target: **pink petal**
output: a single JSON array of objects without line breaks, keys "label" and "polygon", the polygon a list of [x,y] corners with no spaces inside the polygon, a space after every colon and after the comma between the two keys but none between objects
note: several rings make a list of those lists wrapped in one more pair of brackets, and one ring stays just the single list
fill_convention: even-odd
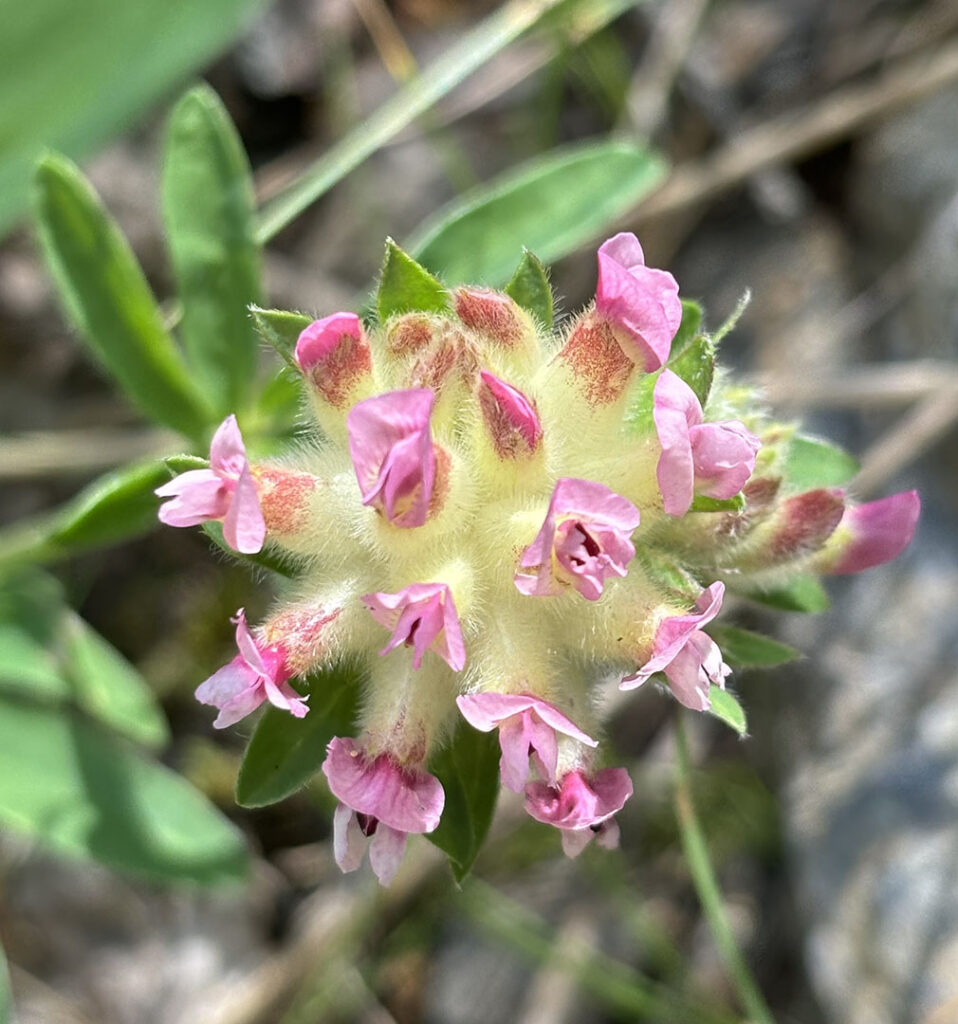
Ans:
[{"label": "pink petal", "polygon": [[579,769],[564,776],[558,788],[539,783],[529,783],[526,787],[526,810],[535,819],[560,828],[581,829],[599,824],[620,810],[633,791],[631,779],[624,768],[603,769],[588,780]]},{"label": "pink petal", "polygon": [[480,731],[487,732],[498,727],[501,722],[526,710],[533,710],[540,718],[554,729],[589,746],[596,747],[597,742],[581,730],[551,703],[528,694],[504,694],[491,692],[475,693],[457,697],[457,705],[469,724]]},{"label": "pink petal", "polygon": [[381,886],[386,887],[390,884],[399,869],[404,855],[407,839],[407,832],[394,829],[380,822],[370,842],[369,851],[370,865]]},{"label": "pink petal", "polygon": [[422,525],[427,518],[435,480],[436,462],[429,429],[429,421],[434,402],[434,393],[426,388],[390,392],[355,404],[347,417],[349,448],[364,504],[378,507],[394,525],[408,528]]},{"label": "pink petal", "polygon": [[717,616],[721,608],[725,590],[724,583],[715,582],[702,592],[696,602],[696,611],[689,614],[669,617],[659,624],[653,646],[654,654],[636,673],[623,679],[619,685],[620,690],[628,690],[640,686],[655,673],[664,670],[680,652],[694,633]]},{"label": "pink petal", "polygon": [[709,694],[711,681],[704,669],[703,661],[707,651],[703,651],[701,643],[697,642],[698,638],[704,638],[705,645],[715,645],[705,633],[696,630],[665,668],[665,673],[669,683],[670,690],[679,702],[692,710],[707,711],[711,705]]},{"label": "pink petal", "polygon": [[338,803],[333,818],[333,843],[334,857],[339,868],[345,873],[355,871],[361,864],[367,841],[359,825],[354,811],[342,803]]},{"label": "pink petal", "polygon": [[235,416],[231,414],[219,427],[212,438],[210,452],[210,468],[219,474],[235,478],[240,474],[247,463],[245,446]]},{"label": "pink petal", "polygon": [[267,698],[271,704],[281,710],[288,711],[294,718],[304,718],[309,709],[305,699],[291,687],[288,682],[276,683],[268,677],[264,681],[264,690]]},{"label": "pink petal", "polygon": [[219,729],[233,724],[254,711],[265,699],[257,674],[249,666],[238,656],[221,668],[196,688],[195,697],[200,703],[216,707],[221,711],[214,723],[214,727]]},{"label": "pink petal", "polygon": [[295,361],[303,371],[309,371],[315,364],[323,362],[348,338],[359,340],[362,334],[362,326],[359,317],[350,312],[338,312],[324,318],[314,321],[303,330],[298,338],[294,355]]},{"label": "pink petal", "polygon": [[426,650],[432,649],[447,662],[454,671],[459,671],[465,666],[465,650],[459,621],[452,592],[445,583],[412,584],[397,593],[380,592],[364,595],[362,601],[378,623],[393,631],[390,639],[379,655],[383,655],[403,644],[411,644],[415,650],[414,667],[419,668]]},{"label": "pink petal", "polygon": [[259,676],[265,677],[271,674],[264,660],[260,649],[248,628],[244,609],[240,608],[235,616],[231,621],[236,624],[235,641],[240,655],[251,669]]},{"label": "pink petal", "polygon": [[663,370],[655,386],[653,394],[653,416],[662,452],[657,465],[657,479],[667,515],[683,516],[692,503],[695,487],[695,472],[690,433],[690,428],[701,422],[702,410],[697,398],[691,388],[671,370]]},{"label": "pink petal", "polygon": [[845,574],[861,571],[887,562],[897,557],[910,543],[916,530],[921,504],[918,492],[913,490],[896,494],[879,500],[846,509],[839,528],[843,533],[846,528],[852,537],[834,565],[826,570],[832,574]]},{"label": "pink petal", "polygon": [[358,384],[372,372],[371,352],[358,317],[351,313],[341,312],[311,323],[300,335],[295,350],[295,360],[317,393],[334,408],[343,409],[347,406]]},{"label": "pink petal", "polygon": [[245,463],[239,476],[223,525],[223,534],[226,541],[234,550],[247,554],[254,554],[262,549],[266,534],[265,522],[260,505],[255,483],[251,474],[248,464]]},{"label": "pink petal", "polygon": [[158,509],[158,519],[165,524],[176,527],[188,527],[225,516],[229,508],[230,497],[233,487],[232,483],[223,480],[210,470],[192,470],[176,477],[154,492],[161,497],[173,496],[172,500],[166,502]]},{"label": "pink petal", "polygon": [[740,421],[722,421],[715,423],[705,423],[691,428],[690,435],[697,490],[710,497],[724,500],[732,497],[740,492],[754,470],[756,455],[762,444]]},{"label": "pink petal", "polygon": [[560,833],[563,853],[570,859],[575,859],[589,844],[593,839],[595,834],[588,828],[582,829],[562,829]]},{"label": "pink petal", "polygon": [[598,250],[598,281],[596,295],[596,309],[599,315],[608,320],[633,340],[634,348],[626,353],[648,372],[659,368],[668,357],[672,341],[681,321],[682,309],[678,294],[678,285],[670,273],[645,267],[641,246],[633,234],[621,233],[606,241]]},{"label": "pink petal", "polygon": [[332,792],[342,802],[357,812],[374,817],[381,823],[403,832],[420,833],[433,831],[438,826],[444,802],[442,786],[436,778],[423,771],[402,768],[385,753],[370,760],[351,738],[334,738],[327,747],[327,756],[322,766]]},{"label": "pink petal", "polygon": [[542,437],[542,427],[534,406],[520,391],[486,371],[481,371],[480,404],[487,427],[492,437],[495,447],[501,458],[514,458],[530,454],[536,450]]}]

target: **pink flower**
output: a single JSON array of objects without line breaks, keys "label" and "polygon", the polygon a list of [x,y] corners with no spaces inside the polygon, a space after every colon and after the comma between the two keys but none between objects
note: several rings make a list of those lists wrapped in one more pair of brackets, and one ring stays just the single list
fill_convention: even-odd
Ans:
[{"label": "pink flower", "polygon": [[411,389],[386,393],[357,403],[347,415],[349,448],[364,504],[378,508],[394,526],[409,528],[423,525],[427,520],[436,472],[436,458],[430,434],[430,418],[434,402],[434,393],[427,389]]},{"label": "pink flower", "polygon": [[520,391],[486,371],[481,371],[479,393],[480,406],[495,448],[500,457],[513,459],[530,455],[538,448],[543,433],[541,423],[533,405]]},{"label": "pink flower", "polygon": [[699,628],[718,616],[724,594],[724,584],[716,582],[702,592],[696,602],[697,612],[667,618],[658,626],[653,645],[653,656],[638,672],[621,680],[620,689],[627,690],[638,687],[656,672],[664,671],[673,694],[680,703],[692,709],[703,711],[710,707],[709,690],[711,684],[724,688],[724,681],[731,671],[723,661],[721,651],[711,638]]},{"label": "pink flower", "polygon": [[669,515],[680,516],[687,512],[697,491],[715,499],[728,499],[739,493],[754,469],[756,454],[762,444],[741,422],[733,420],[703,424],[703,411],[698,399],[688,384],[671,370],[662,371],[654,389],[653,417],[662,451],[657,468],[657,476],[665,510]]},{"label": "pink flower", "polygon": [[882,564],[895,558],[908,546],[914,534],[920,513],[920,499],[917,490],[899,493],[879,500],[847,508],[833,536],[841,547],[823,569],[830,574],[849,574]]},{"label": "pink flower", "polygon": [[597,742],[579,729],[552,704],[528,694],[506,694],[486,692],[457,697],[459,709],[470,725],[482,732],[489,732],[498,727],[501,752],[500,769],[503,784],[515,792],[521,792],[528,779],[530,755],[541,774],[550,785],[555,785],[558,753],[556,733],[561,733],[591,747],[597,746]]},{"label": "pink flower", "polygon": [[194,695],[199,702],[219,708],[219,714],[214,723],[214,728],[224,728],[246,717],[267,700],[276,707],[290,712],[294,717],[301,718],[307,714],[308,708],[305,701],[288,683],[291,674],[287,668],[284,650],[278,645],[260,647],[247,628],[244,610],[240,609],[233,621],[236,625],[236,642],[239,653],[230,663],[222,667],[197,688]]},{"label": "pink flower", "polygon": [[465,666],[465,651],[458,617],[452,593],[448,585],[441,583],[410,584],[397,593],[373,593],[363,596],[362,600],[376,621],[393,631],[388,644],[379,653],[383,656],[403,643],[414,648],[413,667],[420,668],[425,651],[431,649],[446,661],[454,671],[460,671]]},{"label": "pink flower", "polygon": [[535,569],[534,575],[516,572],[515,586],[526,595],[542,596],[560,594],[566,585],[571,585],[587,600],[596,600],[602,595],[605,579],[612,575],[625,576],[635,550],[630,538],[640,521],[639,511],[631,502],[599,483],[575,478],[560,478],[555,485],[544,523],[534,541],[523,552],[519,567]]},{"label": "pink flower", "polygon": [[399,867],[404,853],[407,835],[431,832],[438,826],[444,803],[444,791],[435,777],[421,770],[401,766],[385,752],[372,759],[349,738],[334,738],[328,745],[326,758],[322,766],[332,792],[340,802],[334,814],[334,853],[337,864],[346,873],[358,868],[369,839],[369,856],[372,869],[383,887],[390,883]]},{"label": "pink flower", "polygon": [[372,365],[370,349],[364,335],[359,317],[350,312],[339,312],[313,322],[301,332],[297,341],[294,358],[297,364],[316,390],[330,405],[343,409],[358,381],[371,373]]},{"label": "pink flower", "polygon": [[672,341],[679,327],[682,315],[677,283],[669,272],[645,267],[643,249],[634,234],[623,232],[606,241],[598,250],[598,281],[596,295],[596,310],[600,317],[610,322],[620,335],[625,334],[634,344],[626,354],[648,373],[659,368],[668,358]]},{"label": "pink flower", "polygon": [[525,807],[530,816],[541,822],[555,826],[561,831],[563,849],[568,857],[576,857],[593,837],[605,848],[615,848],[619,843],[619,829],[612,816],[621,809],[634,790],[631,780],[624,768],[610,768],[599,771],[588,779],[582,769],[566,773],[557,787],[538,782],[530,782],[525,789]]},{"label": "pink flower", "polygon": [[253,554],[262,549],[266,533],[265,523],[247,458],[243,441],[235,416],[230,415],[218,428],[211,441],[210,468],[186,471],[154,491],[159,496],[173,498],[159,507],[158,518],[165,524],[178,527],[192,526],[211,520],[222,520],[224,537],[230,546],[241,553]]}]

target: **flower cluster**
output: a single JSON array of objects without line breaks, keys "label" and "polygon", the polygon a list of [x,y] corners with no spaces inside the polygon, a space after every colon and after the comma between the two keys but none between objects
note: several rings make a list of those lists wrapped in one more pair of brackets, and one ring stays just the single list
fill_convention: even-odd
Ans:
[{"label": "flower cluster", "polygon": [[251,632],[237,613],[237,657],[198,687],[196,698],[219,709],[215,727],[231,725],[266,701],[298,718],[310,710],[296,679],[357,656],[367,667],[357,736],[332,739],[322,769],[339,804],[334,816],[334,850],[343,871],[357,868],[367,844],[373,871],[387,885],[400,864],[407,835],[436,830],[444,810],[444,788],[429,770],[430,757],[461,728],[499,734],[501,784],[523,795],[529,815],[560,830],[564,851],[574,857],[593,837],[604,847],[618,844],[615,816],[633,792],[626,770],[603,765],[595,689],[614,670],[624,691],[658,676],[685,707],[708,711],[731,671],[706,627],[719,615],[726,590],[757,594],[810,572],[851,573],[896,557],[913,535],[920,505],[914,491],[858,506],[839,488],[800,489],[788,479],[788,454],[794,429],[769,421],[750,393],[713,378],[714,347],[685,311],[672,275],[646,266],[638,239],[623,232],[600,246],[595,302],[556,333],[506,292],[460,286],[423,311],[410,302],[372,326],[343,311],[313,322],[302,331],[294,351],[317,430],[282,462],[250,463],[233,416],[213,437],[208,468],[184,473],[162,488],[161,520],[176,527],[221,519],[225,541],[241,553],[274,548],[297,566],[296,578],[269,618]]}]

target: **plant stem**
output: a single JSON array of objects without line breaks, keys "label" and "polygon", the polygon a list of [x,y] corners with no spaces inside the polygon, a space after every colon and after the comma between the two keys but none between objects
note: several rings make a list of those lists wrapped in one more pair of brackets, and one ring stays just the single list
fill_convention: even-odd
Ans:
[{"label": "plant stem", "polygon": [[547,13],[568,0],[511,0],[494,12],[423,72],[398,91],[365,121],[336,144],[283,193],[270,202],[262,211],[256,237],[262,243],[269,241],[331,187],[456,86],[531,27]]},{"label": "plant stem", "polygon": [[681,714],[676,720],[675,730],[677,751],[676,768],[675,807],[682,844],[694,886],[717,949],[749,1020],[749,1024],[775,1024],[774,1019],[734,937],[709,856],[707,843],[695,810],[691,786],[691,770],[687,739]]}]

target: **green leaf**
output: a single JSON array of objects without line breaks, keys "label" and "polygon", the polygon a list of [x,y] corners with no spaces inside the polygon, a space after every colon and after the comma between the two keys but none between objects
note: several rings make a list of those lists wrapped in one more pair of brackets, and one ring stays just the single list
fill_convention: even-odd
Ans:
[{"label": "green leaf", "polygon": [[777,609],[810,613],[818,613],[828,610],[830,603],[828,596],[819,580],[813,576],[800,576],[784,587],[757,591],[749,591],[747,596],[756,601]]},{"label": "green leaf", "polygon": [[745,508],[745,498],[739,494],[727,499],[719,499],[711,498],[705,495],[696,495],[689,510],[694,513],[699,512],[705,513],[716,512],[739,512]]},{"label": "green leaf", "polygon": [[710,685],[709,696],[711,703],[709,713],[729,726],[741,736],[745,736],[747,732],[747,722],[745,712],[737,699],[733,694],[714,685]]},{"label": "green leaf", "polygon": [[61,641],[60,646],[62,671],[69,682],[75,702],[88,714],[138,743],[152,749],[160,749],[169,742],[169,729],[152,690],[137,670],[111,645],[74,612],[64,608],[60,625]]},{"label": "green leaf", "polygon": [[38,164],[34,181],[34,210],[43,253],[68,314],[92,353],[112,374],[134,404],[151,419],[174,428],[194,440],[203,436],[213,416],[191,379],[178,349],[164,327],[161,314],[129,244],[101,205],[99,199],[79,170],[62,156],[48,155]]},{"label": "green leaf", "polygon": [[784,474],[789,487],[801,491],[822,487],[841,486],[853,478],[858,471],[860,465],[852,456],[830,442],[805,435],[796,435],[790,443],[784,469]]},{"label": "green leaf", "polygon": [[0,235],[5,232],[26,207],[31,168],[45,147],[55,147],[78,159],[89,154],[134,122],[139,114],[164,97],[193,71],[205,67],[240,31],[261,0],[204,0],[198,3],[171,3],[167,0],[32,0],[28,3],[5,3],[0,43],[0,141]]},{"label": "green leaf", "polygon": [[326,746],[335,735],[349,734],[353,730],[363,672],[360,666],[352,662],[345,662],[331,669],[311,675],[307,680],[309,687],[309,712],[303,719],[296,719],[287,712],[268,707],[256,727],[247,747],[237,780],[236,799],[243,807],[261,807],[284,799],[305,785],[319,769],[326,755]]},{"label": "green leaf", "polygon": [[35,570],[26,570],[0,579],[0,685],[45,699],[63,699],[69,696],[69,686],[62,674],[54,651],[58,620],[64,601],[62,590],[55,579]]},{"label": "green leaf", "polygon": [[170,479],[170,473],[162,461],[152,460],[109,472],[96,480],[58,510],[32,521],[17,523],[0,532],[0,565],[31,561],[53,561],[108,544],[114,544],[145,533],[156,526],[159,501],[153,491]]},{"label": "green leaf", "polygon": [[442,283],[395,243],[392,239],[387,239],[385,256],[376,299],[376,306],[380,322],[384,322],[391,316],[411,311],[419,311],[443,313],[450,310],[449,294]]},{"label": "green leaf", "polygon": [[455,879],[461,883],[469,873],[490,828],[499,789],[499,765],[500,750],[496,732],[484,733],[460,723],[450,743],[431,758],[428,769],[441,781],[445,794],[445,802],[440,825],[426,837],[448,855]]},{"label": "green leaf", "polygon": [[255,384],[259,352],[258,338],[246,310],[250,303],[260,301],[261,253],[254,235],[255,202],[249,163],[234,125],[215,92],[204,84],[188,92],[175,107],[168,126],[162,183],[164,217],[182,312],[181,333],[188,358],[218,418],[245,407]]},{"label": "green leaf", "polygon": [[201,524],[201,529],[216,546],[233,560],[246,565],[252,568],[263,569],[291,578],[296,576],[295,563],[276,550],[268,546],[259,552],[252,554],[241,553],[232,548],[226,541],[224,537],[222,523],[218,521],[208,521]]},{"label": "green leaf", "polygon": [[136,753],[125,742],[61,709],[25,705],[0,693],[0,821],[62,853],[95,859],[107,866],[151,879],[209,884],[241,879],[245,874],[247,857],[242,835],[185,779]]},{"label": "green leaf", "polygon": [[303,403],[303,381],[301,375],[285,366],[267,381],[260,394],[257,402],[256,415],[258,430],[274,437],[287,437],[294,431]]},{"label": "green leaf", "polygon": [[677,356],[669,360],[667,366],[689,385],[703,407],[706,405],[714,377],[715,363],[715,347],[707,335],[699,334]]},{"label": "green leaf", "polygon": [[712,626],[708,631],[721,648],[725,661],[734,668],[770,667],[790,662],[801,657],[801,653],[792,647],[765,636],[742,628],[730,626]]},{"label": "green leaf", "polygon": [[264,309],[252,304],[249,310],[251,317],[262,339],[275,349],[283,359],[298,375],[299,370],[294,358],[295,347],[300,334],[314,319],[301,313],[272,309]]},{"label": "green leaf", "polygon": [[700,334],[703,315],[703,311],[700,304],[692,300],[681,299],[682,315],[679,328],[672,342],[670,350],[670,361],[679,357],[685,350]]},{"label": "green leaf", "polygon": [[199,469],[209,469],[209,463],[208,459],[184,453],[165,457],[163,461],[172,475],[179,475],[191,471]]},{"label": "green leaf", "polygon": [[409,247],[416,258],[451,284],[480,283],[499,287],[510,279],[516,254],[527,244],[547,265],[598,237],[663,179],[667,167],[663,159],[646,148],[625,141],[603,140],[577,144],[526,163],[450,203],[419,233]]},{"label": "green leaf", "polygon": [[533,253],[526,249],[518,266],[505,288],[506,293],[520,306],[533,315],[539,323],[547,329],[552,329],[554,317],[554,298],[546,270],[542,263]]}]

